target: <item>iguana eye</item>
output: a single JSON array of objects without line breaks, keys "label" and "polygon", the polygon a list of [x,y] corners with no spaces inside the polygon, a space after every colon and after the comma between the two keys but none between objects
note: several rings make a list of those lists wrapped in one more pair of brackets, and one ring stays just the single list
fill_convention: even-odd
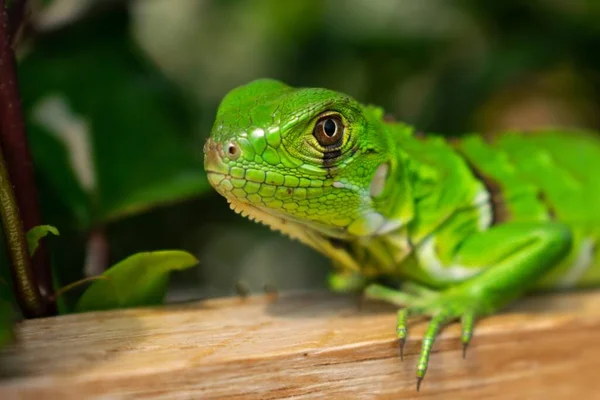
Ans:
[{"label": "iguana eye", "polygon": [[340,142],[343,136],[345,128],[339,116],[331,115],[322,118],[317,122],[313,131],[313,134],[321,146],[328,147],[332,146]]}]

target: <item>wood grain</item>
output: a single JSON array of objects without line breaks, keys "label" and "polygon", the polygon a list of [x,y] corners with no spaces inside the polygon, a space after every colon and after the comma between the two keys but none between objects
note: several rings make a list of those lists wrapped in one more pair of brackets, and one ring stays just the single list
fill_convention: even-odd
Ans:
[{"label": "wood grain", "polygon": [[324,293],[289,294],[275,299],[265,296],[218,299],[167,307],[92,313],[34,320],[22,323],[18,330],[19,344],[0,352],[0,399],[141,398],[202,399],[347,398],[440,399],[565,399],[573,398],[600,399],[600,291],[532,297],[502,315],[489,318],[476,325],[476,334],[466,360],[462,360],[458,325],[447,328],[435,344],[428,373],[420,393],[415,392],[416,360],[425,323],[412,324],[404,362],[400,361],[394,335],[395,311],[384,305],[368,302],[359,307],[356,299]]}]

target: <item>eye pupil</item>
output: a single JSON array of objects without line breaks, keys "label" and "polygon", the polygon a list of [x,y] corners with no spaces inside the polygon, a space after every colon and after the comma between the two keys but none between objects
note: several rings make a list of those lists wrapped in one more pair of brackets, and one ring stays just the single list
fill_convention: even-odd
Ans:
[{"label": "eye pupil", "polygon": [[325,147],[329,147],[337,145],[341,143],[344,135],[344,125],[339,115],[327,115],[318,120],[313,130],[313,135],[321,146]]},{"label": "eye pupil", "polygon": [[337,129],[337,125],[335,121],[332,119],[327,119],[324,124],[323,129],[324,127],[324,132],[327,136],[331,137],[335,135]]}]

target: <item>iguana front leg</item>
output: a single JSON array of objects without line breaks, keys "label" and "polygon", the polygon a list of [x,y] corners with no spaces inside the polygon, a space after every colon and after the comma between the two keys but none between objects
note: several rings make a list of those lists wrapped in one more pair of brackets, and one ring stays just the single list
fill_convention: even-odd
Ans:
[{"label": "iguana front leg", "polygon": [[570,230],[562,225],[551,223],[518,223],[514,222],[496,226],[484,232],[474,234],[465,240],[455,253],[453,263],[468,266],[477,266],[486,268],[482,272],[460,284],[438,292],[421,289],[413,284],[398,291],[378,285],[370,285],[365,290],[365,297],[382,300],[405,307],[398,312],[397,334],[402,347],[407,335],[407,318],[413,316],[429,316],[431,320],[423,340],[421,351],[417,367],[417,391],[426,373],[433,343],[441,328],[451,322],[462,319],[462,339],[465,349],[471,337],[474,321],[479,317],[492,314],[519,297],[558,262],[569,250],[572,239]]}]

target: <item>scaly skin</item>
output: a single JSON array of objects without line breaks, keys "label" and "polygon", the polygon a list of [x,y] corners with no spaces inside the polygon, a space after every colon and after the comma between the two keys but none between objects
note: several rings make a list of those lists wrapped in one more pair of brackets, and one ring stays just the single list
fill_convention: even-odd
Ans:
[{"label": "scaly skin", "polygon": [[[458,319],[463,323],[463,347],[468,346],[476,319],[492,314],[535,288],[592,286],[600,283],[600,262],[597,243],[600,236],[600,175],[588,172],[600,168],[600,143],[584,132],[561,132],[509,133],[487,141],[473,134],[451,142],[434,135],[415,135],[411,126],[384,120],[381,108],[363,105],[343,93],[317,88],[293,88],[265,78],[230,91],[221,103],[210,138],[205,145],[205,169],[214,188],[229,201],[233,210],[294,237],[330,258],[336,270],[329,284],[336,291],[364,290],[366,296],[402,306],[398,313],[397,335],[402,347],[408,334],[407,320],[414,315],[432,318],[424,338],[417,368],[417,390],[425,375],[433,342],[441,328]],[[379,285],[380,279],[404,284],[397,289]]]}]

